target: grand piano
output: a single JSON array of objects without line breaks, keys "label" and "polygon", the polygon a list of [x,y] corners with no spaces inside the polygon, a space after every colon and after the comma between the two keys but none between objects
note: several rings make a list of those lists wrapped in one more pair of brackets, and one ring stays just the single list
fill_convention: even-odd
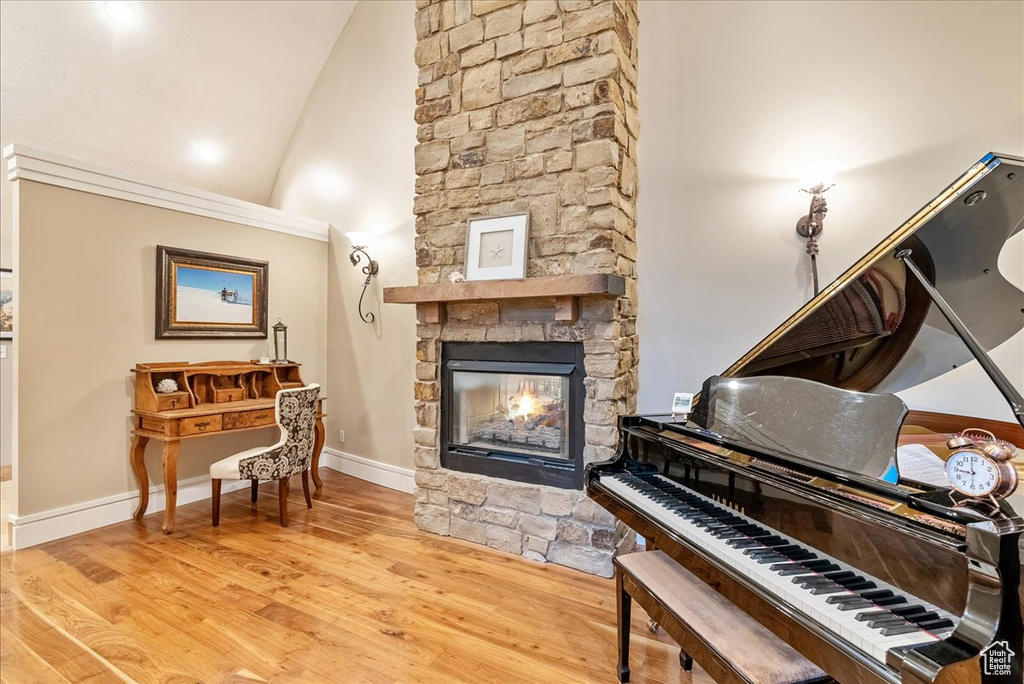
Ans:
[{"label": "grand piano", "polygon": [[[1020,271],[1017,241],[1024,239],[1024,158],[988,154],[731,367],[706,381],[689,416],[631,416],[620,419],[620,451],[615,459],[586,467],[586,493],[647,540],[769,629],[841,683],[1021,682],[1024,657],[1020,579],[1024,491],[1000,500],[973,501],[961,498],[940,478],[950,436],[970,428],[985,428],[997,437],[1024,447],[1020,378],[1010,382],[988,354],[1024,328],[1024,294],[1000,272]],[[1005,401],[1004,420],[909,410],[902,398],[954,391],[969,405],[977,388]],[[967,377],[971,389],[952,389],[951,373]]]}]

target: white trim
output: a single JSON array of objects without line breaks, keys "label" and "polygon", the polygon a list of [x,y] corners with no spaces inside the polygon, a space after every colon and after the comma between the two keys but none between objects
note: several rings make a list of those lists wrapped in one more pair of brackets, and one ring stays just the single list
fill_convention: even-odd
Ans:
[{"label": "white trim", "polygon": [[[138,491],[131,491],[60,508],[22,516],[10,515],[11,533],[11,545],[13,549],[22,549],[121,522],[130,520],[139,500]],[[415,491],[414,470],[375,461],[324,446],[321,459],[321,466],[379,485],[407,493]],[[211,498],[210,478],[206,475],[179,481],[177,505],[181,506]],[[151,487],[147,515],[163,513],[166,502],[163,484]],[[226,493],[249,487],[249,480],[231,481],[224,480],[222,492]]]},{"label": "white trim", "polygon": [[7,160],[8,176],[11,181],[24,179],[92,193],[289,234],[325,242],[329,239],[329,223],[289,214],[273,208],[202,190],[155,179],[11,143],[3,150],[3,158]]},{"label": "white trim", "polygon": [[415,488],[414,470],[376,461],[328,447],[324,447],[322,453],[322,465],[342,473],[395,490],[412,494]]},{"label": "white trim", "polygon": [[[25,516],[8,516],[12,526],[11,545],[15,550],[25,548],[131,519],[138,504],[139,496],[136,490]],[[203,475],[179,482],[177,505],[180,506],[211,498],[210,476]],[[147,515],[164,511],[166,502],[163,485],[151,487]],[[249,487],[249,480],[234,482],[224,481],[221,490],[225,493]]]}]

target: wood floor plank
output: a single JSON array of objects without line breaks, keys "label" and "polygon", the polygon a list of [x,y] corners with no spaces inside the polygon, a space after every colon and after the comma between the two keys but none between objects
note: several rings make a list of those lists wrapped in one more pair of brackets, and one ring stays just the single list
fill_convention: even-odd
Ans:
[{"label": "wood floor plank", "polygon": [[0,625],[0,641],[3,645],[0,655],[0,681],[4,684],[65,684],[70,681],[64,677],[28,646],[4,626]]},{"label": "wood floor plank", "polygon": [[[505,554],[478,545],[417,531],[412,519],[412,497],[325,470],[325,486],[307,511],[298,486],[291,488],[289,528],[278,525],[277,483],[261,486],[258,504],[250,504],[248,489],[223,496],[221,526],[212,528],[208,501],[179,507],[175,533],[162,535],[157,514],[0,557],[0,610],[4,618],[0,679],[4,682],[148,683],[269,684],[481,684],[523,681],[568,683],[614,681],[616,647],[614,589],[611,581]],[[632,681],[637,684],[710,684],[703,672],[683,673],[678,664],[678,649],[663,636],[648,633],[642,610],[633,611]]]},{"label": "wood floor plank", "polygon": [[89,680],[106,684],[123,684],[123,678],[111,670],[106,663],[99,659],[90,651],[48,622],[16,596],[12,596],[0,609],[0,620],[5,628],[17,638],[24,634],[30,637],[35,654],[66,679],[73,682]]}]

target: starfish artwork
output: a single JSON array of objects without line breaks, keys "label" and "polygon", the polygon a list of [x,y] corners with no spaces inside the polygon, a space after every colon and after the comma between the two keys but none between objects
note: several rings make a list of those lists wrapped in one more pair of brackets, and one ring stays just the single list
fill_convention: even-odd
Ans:
[{"label": "starfish artwork", "polygon": [[497,259],[501,256],[505,249],[505,246],[500,246],[491,249],[492,259]]}]

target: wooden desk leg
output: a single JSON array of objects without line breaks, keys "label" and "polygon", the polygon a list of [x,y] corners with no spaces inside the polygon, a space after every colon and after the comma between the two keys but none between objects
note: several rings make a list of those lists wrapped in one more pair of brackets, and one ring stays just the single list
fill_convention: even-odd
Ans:
[{"label": "wooden desk leg", "polygon": [[145,449],[151,438],[137,435],[133,439],[131,447],[130,461],[139,489],[139,504],[133,515],[135,520],[141,520],[145,514],[148,506],[149,490],[149,483],[144,460]]},{"label": "wooden desk leg", "polygon": [[163,446],[162,457],[166,504],[162,529],[165,534],[171,534],[174,528],[177,491],[177,462],[180,442],[176,441],[166,441]]},{"label": "wooden desk leg", "polygon": [[631,598],[623,586],[623,574],[616,568],[615,576],[617,612],[618,660],[617,671],[618,681],[624,684],[630,680],[630,671],[628,663],[631,620]]},{"label": "wooden desk leg", "polygon": [[319,492],[322,488],[323,484],[322,479],[319,473],[319,463],[321,454],[325,440],[325,429],[321,418],[317,417],[315,425],[315,440],[311,465],[311,472],[316,491]]}]

